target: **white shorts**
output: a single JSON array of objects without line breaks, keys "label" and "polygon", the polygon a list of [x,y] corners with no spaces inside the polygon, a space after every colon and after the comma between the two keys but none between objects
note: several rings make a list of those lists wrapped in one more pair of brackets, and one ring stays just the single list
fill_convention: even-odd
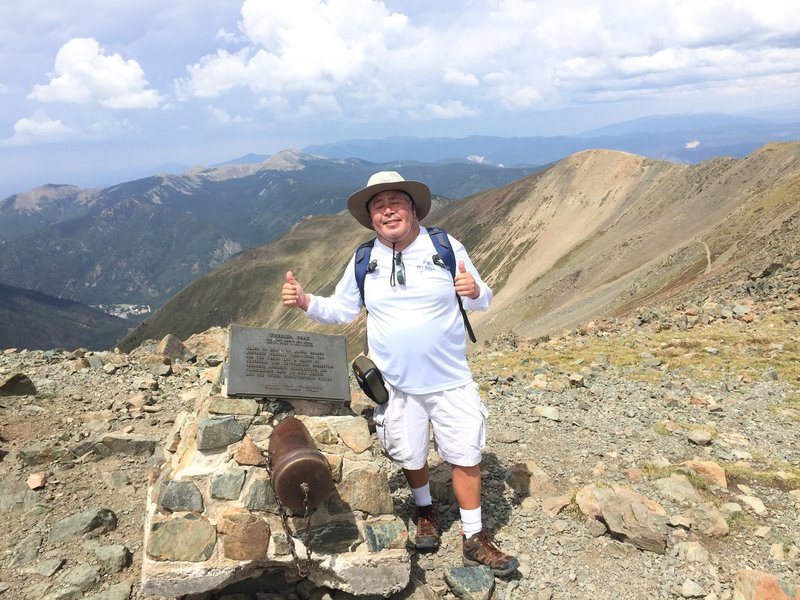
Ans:
[{"label": "white shorts", "polygon": [[485,445],[487,410],[480,398],[477,384],[473,383],[444,391],[425,394],[406,394],[388,385],[389,401],[375,407],[374,414],[377,436],[390,458],[403,469],[414,470],[422,468],[427,460],[430,439],[429,424],[433,430],[435,447],[442,459],[451,464],[466,467],[475,466],[481,462],[481,452]]}]

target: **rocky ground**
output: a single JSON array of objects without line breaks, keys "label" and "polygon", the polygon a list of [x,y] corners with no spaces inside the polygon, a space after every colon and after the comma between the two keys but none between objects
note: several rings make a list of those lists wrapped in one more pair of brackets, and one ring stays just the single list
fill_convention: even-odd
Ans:
[{"label": "rocky ground", "polygon": [[[479,346],[470,359],[491,415],[484,463],[484,519],[504,548],[520,556],[520,572],[468,597],[449,583],[448,570],[460,564],[460,535],[455,504],[450,504],[445,465],[437,467],[433,484],[444,532],[442,548],[435,554],[412,555],[412,585],[403,597],[570,598],[733,598],[738,572],[747,568],[781,580],[787,598],[800,591],[800,307],[796,265],[769,274],[771,285],[736,284],[720,295],[644,312],[623,321],[600,321],[546,340],[521,339],[509,334]],[[217,363],[222,351],[212,334],[193,341],[197,362],[166,365],[154,358],[152,343],[129,354],[7,350],[0,355],[0,508],[6,518],[0,542],[0,599],[145,599],[139,587],[146,488],[164,440],[180,410],[190,410],[204,370]],[[344,598],[342,593],[286,582],[257,592],[239,588],[203,596],[209,599]],[[641,517],[638,532],[616,522],[610,506],[601,506],[598,520],[587,497],[626,493],[621,510]],[[398,515],[409,519],[413,507],[399,471],[389,466]]]}]

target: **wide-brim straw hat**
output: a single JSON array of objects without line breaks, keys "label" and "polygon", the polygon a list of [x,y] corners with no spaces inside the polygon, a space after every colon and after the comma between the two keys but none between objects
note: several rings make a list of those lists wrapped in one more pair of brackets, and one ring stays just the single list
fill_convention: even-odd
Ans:
[{"label": "wide-brim straw hat", "polygon": [[388,190],[398,190],[408,193],[414,202],[417,217],[420,221],[429,213],[431,205],[431,194],[427,185],[418,181],[406,180],[398,173],[394,171],[384,171],[373,174],[369,179],[366,187],[352,194],[348,200],[348,210],[357,221],[368,229],[373,229],[372,222],[367,206],[368,201],[378,193]]}]

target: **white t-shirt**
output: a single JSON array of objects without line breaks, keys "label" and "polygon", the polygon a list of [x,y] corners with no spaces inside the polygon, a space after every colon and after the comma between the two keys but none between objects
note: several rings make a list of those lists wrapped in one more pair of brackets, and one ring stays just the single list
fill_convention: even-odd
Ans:
[{"label": "white t-shirt", "polygon": [[[466,334],[463,319],[458,306],[452,277],[448,269],[434,264],[433,259],[436,250],[425,228],[421,228],[420,234],[402,253],[406,279],[405,285],[390,286],[392,267],[392,248],[376,240],[371,255],[378,267],[365,278],[365,300],[368,311],[367,324],[369,354],[389,384],[407,393],[424,394],[445,390],[470,383],[473,379],[466,360]],[[361,300],[355,277],[353,256],[331,297],[311,296],[308,314],[314,320],[324,323],[345,323],[357,318],[361,308]],[[492,291],[481,279],[462,244],[448,235],[456,257],[456,264],[463,261],[467,270],[472,273],[481,291],[477,299],[462,298],[465,310],[487,310],[492,298]]]}]

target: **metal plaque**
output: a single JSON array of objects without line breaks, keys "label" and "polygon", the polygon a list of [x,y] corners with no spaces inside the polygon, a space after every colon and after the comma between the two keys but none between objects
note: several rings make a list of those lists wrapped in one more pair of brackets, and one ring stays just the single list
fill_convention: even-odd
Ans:
[{"label": "metal plaque", "polygon": [[231,325],[228,357],[227,395],[245,397],[273,397],[349,402],[350,395],[345,337],[287,330],[279,330]]}]

